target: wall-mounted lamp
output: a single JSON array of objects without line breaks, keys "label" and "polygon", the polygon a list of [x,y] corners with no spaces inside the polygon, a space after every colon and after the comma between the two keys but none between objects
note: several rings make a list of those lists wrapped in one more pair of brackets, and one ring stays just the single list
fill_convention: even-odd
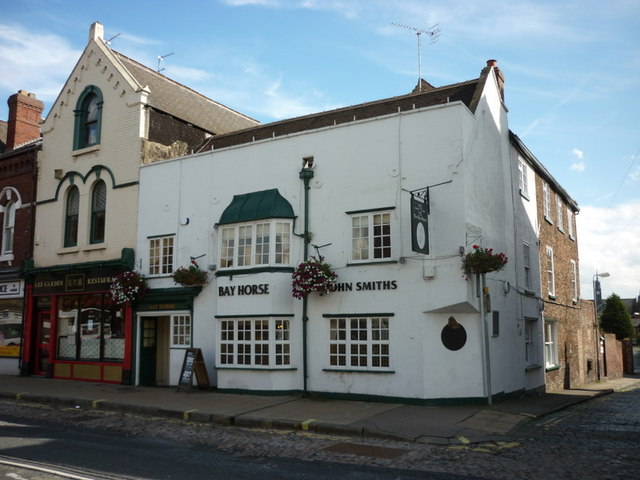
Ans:
[{"label": "wall-mounted lamp", "polygon": [[54,178],[57,180],[61,180],[63,176],[64,173],[62,169],[55,169],[54,172]]}]

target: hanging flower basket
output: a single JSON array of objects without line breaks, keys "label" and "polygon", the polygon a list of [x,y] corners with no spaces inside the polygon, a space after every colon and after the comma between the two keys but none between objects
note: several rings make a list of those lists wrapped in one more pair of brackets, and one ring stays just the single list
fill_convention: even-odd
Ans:
[{"label": "hanging flower basket", "polygon": [[142,296],[147,291],[147,286],[143,275],[136,271],[125,271],[114,278],[111,284],[110,290],[110,294],[115,303],[122,305],[136,300]]},{"label": "hanging flower basket", "polygon": [[313,292],[318,292],[321,296],[326,295],[335,284],[337,274],[332,270],[330,265],[324,262],[322,256],[318,259],[312,256],[304,262],[298,265],[292,275],[292,293],[295,298],[302,299]]},{"label": "hanging flower basket", "polygon": [[190,267],[184,268],[186,267],[181,267],[174,271],[171,276],[176,284],[180,284],[184,286],[190,286],[203,285],[208,283],[208,276],[206,271],[200,269],[196,261],[192,259]]},{"label": "hanging flower basket", "polygon": [[508,261],[507,256],[503,253],[494,254],[492,249],[483,248],[477,245],[473,245],[473,252],[466,254],[462,259],[462,270],[467,274],[482,274],[502,270]]}]

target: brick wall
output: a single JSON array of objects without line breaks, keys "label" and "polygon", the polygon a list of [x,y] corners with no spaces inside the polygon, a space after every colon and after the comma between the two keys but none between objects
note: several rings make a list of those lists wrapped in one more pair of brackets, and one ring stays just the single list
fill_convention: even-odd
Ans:
[{"label": "brick wall", "polygon": [[622,377],[624,372],[622,342],[615,339],[615,334],[602,334],[605,338],[604,345],[604,360],[605,364],[603,370],[603,374],[606,374],[606,378],[613,379]]}]

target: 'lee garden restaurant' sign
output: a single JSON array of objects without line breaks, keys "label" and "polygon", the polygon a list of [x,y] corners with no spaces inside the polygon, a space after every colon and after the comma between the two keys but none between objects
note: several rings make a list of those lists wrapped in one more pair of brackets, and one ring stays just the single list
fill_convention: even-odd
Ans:
[{"label": "'lee garden restaurant' sign", "polygon": [[67,294],[87,292],[96,292],[109,290],[112,280],[119,272],[115,270],[103,269],[95,269],[91,271],[84,272],[70,271],[72,272],[49,273],[41,273],[36,276],[33,286],[33,295],[62,294]]}]

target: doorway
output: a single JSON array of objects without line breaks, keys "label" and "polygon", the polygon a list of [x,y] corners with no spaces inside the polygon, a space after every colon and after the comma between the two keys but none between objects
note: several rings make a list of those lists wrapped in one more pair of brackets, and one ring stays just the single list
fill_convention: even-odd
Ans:
[{"label": "doorway", "polygon": [[169,317],[161,316],[140,316],[140,345],[139,350],[140,354],[139,367],[139,385],[144,386],[156,386],[169,385],[168,357],[169,349],[168,345],[169,333]]},{"label": "doorway", "polygon": [[50,341],[51,319],[51,315],[49,311],[41,311],[37,313],[37,319],[35,327],[35,335],[36,341],[35,345],[34,372],[35,375],[48,375],[50,372]]}]

